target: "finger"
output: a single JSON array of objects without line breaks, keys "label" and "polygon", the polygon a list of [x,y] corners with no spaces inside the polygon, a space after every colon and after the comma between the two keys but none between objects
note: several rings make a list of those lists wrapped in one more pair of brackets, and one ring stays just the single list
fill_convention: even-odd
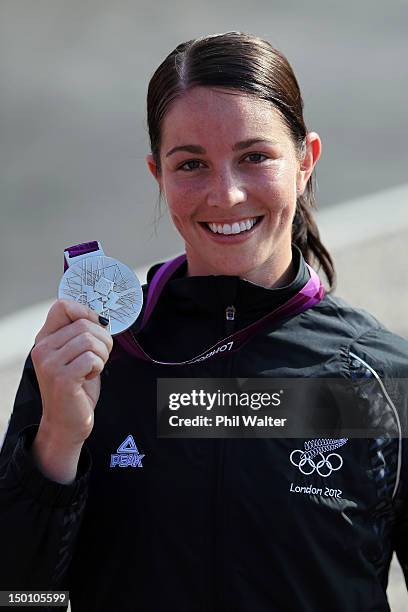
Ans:
[{"label": "finger", "polygon": [[63,327],[42,340],[42,345],[44,345],[44,351],[56,350],[60,349],[73,338],[87,332],[93,335],[104,343],[109,353],[112,349],[113,345],[113,339],[109,332],[102,326],[86,319],[79,319],[74,322]]},{"label": "finger", "polygon": [[54,357],[62,366],[66,366],[83,353],[90,351],[101,358],[104,364],[105,364],[109,357],[109,352],[105,344],[89,332],[84,332],[84,333],[74,337],[70,340],[60,349],[55,352]]},{"label": "finger", "polygon": [[99,317],[98,313],[87,306],[79,303],[74,300],[61,299],[57,299],[52,305],[47,315],[46,321],[41,329],[38,333],[35,339],[35,343],[39,342],[40,340],[61,328],[81,318],[87,319],[95,323],[99,324]]},{"label": "finger", "polygon": [[65,380],[68,384],[74,380],[80,382],[84,379],[88,380],[95,377],[101,373],[104,367],[104,362],[100,357],[91,351],[86,351],[79,356],[63,369],[63,374],[59,376],[59,381],[60,379],[63,385]]}]

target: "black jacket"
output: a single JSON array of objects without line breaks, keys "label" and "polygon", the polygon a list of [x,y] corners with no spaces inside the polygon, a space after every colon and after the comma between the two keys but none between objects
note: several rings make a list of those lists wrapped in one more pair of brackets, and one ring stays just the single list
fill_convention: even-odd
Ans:
[{"label": "black jacket", "polygon": [[[301,442],[296,439],[164,439],[156,436],[156,382],[158,377],[250,377],[370,379],[364,396],[368,409],[395,420],[404,429],[408,411],[408,398],[401,381],[408,378],[408,342],[388,331],[371,315],[329,295],[314,307],[276,327],[264,328],[236,353],[189,366],[161,366],[128,357],[115,342],[115,355],[104,369],[94,428],[82,450],[76,482],[64,486],[46,479],[34,465],[29,450],[41,417],[41,401],[31,358],[27,358],[0,458],[0,590],[69,589],[72,612],[118,612],[133,610],[144,612],[293,612],[381,612],[389,610],[386,593],[389,565],[394,549],[408,578],[408,511],[407,444],[402,435],[394,438],[351,439],[338,450],[344,465],[327,479],[315,473],[305,477],[288,459]],[[298,275],[288,287],[269,290],[235,277],[184,277],[185,265],[169,280],[147,327],[138,336],[141,345],[156,359],[176,361],[191,358],[226,335],[225,307],[235,305],[237,330],[249,324],[295,294],[309,276],[299,250],[293,249]],[[111,457],[131,434],[141,457],[141,466],[111,467]]]}]

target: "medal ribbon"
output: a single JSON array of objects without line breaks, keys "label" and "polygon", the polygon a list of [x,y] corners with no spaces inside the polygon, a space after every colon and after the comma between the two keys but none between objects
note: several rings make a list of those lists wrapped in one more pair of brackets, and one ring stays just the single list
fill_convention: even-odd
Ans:
[{"label": "medal ribbon", "polygon": [[[192,364],[235,352],[257,332],[267,325],[272,323],[276,325],[305,311],[320,302],[325,294],[324,286],[317,274],[307,263],[306,265],[310,273],[310,278],[299,292],[286,302],[258,320],[243,329],[224,338],[194,357],[180,362],[169,362],[157,360],[149,356],[140,345],[130,329],[116,336],[115,339],[127,353],[134,357],[160,365],[183,365]],[[186,260],[187,255],[183,254],[163,264],[154,275],[149,285],[145,309],[139,331],[143,329],[149,320],[165,285],[174,273]],[[86,254],[98,249],[98,243],[95,241],[72,246],[66,249],[71,257]],[[67,264],[64,260],[64,270],[68,269]]]},{"label": "medal ribbon", "polygon": [[[243,329],[224,338],[194,357],[180,362],[170,362],[157,360],[149,356],[140,345],[131,330],[118,335],[116,339],[123,349],[134,357],[160,365],[183,365],[192,364],[235,352],[258,331],[270,323],[278,324],[301,313],[320,302],[325,294],[325,289],[318,275],[310,266],[306,264],[310,273],[310,278],[299,292],[289,300],[266,315]],[[163,264],[155,274],[149,286],[144,313],[139,331],[146,325],[166,283],[187,258],[184,254]]]}]

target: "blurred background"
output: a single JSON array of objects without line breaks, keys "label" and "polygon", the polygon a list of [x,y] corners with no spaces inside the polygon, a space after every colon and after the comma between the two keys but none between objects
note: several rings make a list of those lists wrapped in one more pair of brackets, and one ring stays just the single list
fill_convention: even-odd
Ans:
[{"label": "blurred background", "polygon": [[[6,427],[25,358],[54,298],[63,269],[63,248],[85,241],[100,240],[106,252],[142,272],[148,264],[182,251],[183,246],[169,222],[164,206],[160,220],[157,187],[147,170],[144,157],[149,150],[144,102],[149,79],[160,62],[180,42],[209,33],[240,29],[267,39],[287,56],[302,89],[307,129],[318,131],[324,147],[317,169],[318,219],[324,241],[334,254],[339,274],[338,294],[360,307],[368,309],[394,331],[408,337],[407,306],[408,181],[406,143],[408,123],[406,108],[407,93],[408,7],[406,0],[390,0],[386,3],[319,0],[303,3],[290,0],[259,0],[239,4],[231,0],[183,1],[99,0],[0,0],[0,387],[0,440]],[[394,562],[389,593],[393,612],[408,609],[408,596],[399,570]]]}]

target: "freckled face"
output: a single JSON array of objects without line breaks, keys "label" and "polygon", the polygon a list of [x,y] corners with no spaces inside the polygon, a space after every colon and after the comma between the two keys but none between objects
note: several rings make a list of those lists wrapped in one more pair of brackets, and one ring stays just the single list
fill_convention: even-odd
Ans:
[{"label": "freckled face", "polygon": [[[166,113],[163,124],[160,155],[161,171],[156,177],[166,199],[173,222],[185,242],[190,275],[215,274],[236,275],[265,284],[284,273],[291,261],[291,228],[296,204],[299,163],[296,158],[294,144],[281,117],[271,104],[265,101],[220,89],[195,87],[176,100]],[[150,157],[149,168],[155,174],[154,164]]]}]

